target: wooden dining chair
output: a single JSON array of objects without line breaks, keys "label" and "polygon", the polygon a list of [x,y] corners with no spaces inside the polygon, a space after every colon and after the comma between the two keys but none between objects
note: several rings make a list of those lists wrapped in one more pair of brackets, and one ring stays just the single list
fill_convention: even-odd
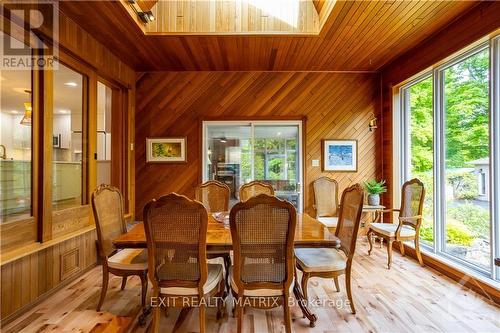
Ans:
[{"label": "wooden dining chair", "polygon": [[266,194],[261,194],[233,206],[230,215],[230,222],[234,256],[234,263],[231,276],[231,289],[236,301],[237,323],[237,331],[241,333],[243,324],[243,307],[247,305],[258,308],[267,308],[282,305],[284,309],[284,320],[286,332],[291,332],[291,315],[288,301],[294,274],[294,261],[293,250],[296,220],[296,211],[294,206],[288,202]]},{"label": "wooden dining chair", "polygon": [[316,219],[329,228],[336,228],[338,221],[338,211],[339,207],[338,202],[338,191],[339,187],[337,181],[328,177],[320,177],[313,182],[314,200],[314,207],[316,211]]},{"label": "wooden dining chair", "polygon": [[339,219],[335,234],[341,240],[341,245],[339,250],[332,248],[301,248],[295,249],[296,263],[296,268],[302,272],[301,287],[304,296],[307,300],[307,286],[308,280],[312,277],[329,278],[333,278],[337,291],[340,291],[338,277],[345,274],[345,280],[347,295],[349,300],[352,313],[356,313],[352,295],[351,284],[351,274],[353,258],[355,251],[357,236],[360,224],[361,215],[363,206],[364,194],[363,189],[358,183],[343,191],[339,215]]},{"label": "wooden dining chair", "polygon": [[251,198],[260,194],[267,194],[273,196],[274,194],[274,190],[271,184],[258,181],[251,181],[250,183],[244,184],[240,187],[239,194],[239,198],[241,202],[244,202]]},{"label": "wooden dining chair", "polygon": [[102,184],[92,193],[91,200],[93,212],[96,225],[97,237],[97,246],[98,254],[102,262],[103,271],[101,295],[97,307],[97,311],[100,311],[106,295],[109,278],[109,273],[122,277],[121,290],[125,288],[128,276],[136,275],[140,277],[142,286],[141,301],[142,306],[145,307],[145,301],[147,290],[147,272],[148,266],[147,251],[142,249],[126,249],[118,250],[113,247],[112,240],[122,234],[127,233],[123,210],[123,199],[119,190],[112,186]]},{"label": "wooden dining chair", "polygon": [[214,180],[210,180],[198,186],[196,193],[196,200],[200,201],[205,207],[209,213],[222,212],[228,211],[229,209],[230,190],[229,186],[219,181]]},{"label": "wooden dining chair", "polygon": [[[205,207],[209,213],[224,212],[229,210],[230,189],[229,186],[219,181],[211,180],[199,185],[196,191],[196,200],[200,201]],[[224,259],[226,288],[229,292],[229,271],[231,263],[230,251],[207,251],[207,259],[222,258]]]},{"label": "wooden dining chair", "polygon": [[[143,213],[145,231],[149,256],[149,278],[153,286],[153,295],[156,299],[163,298],[163,304],[174,307],[199,307],[199,318],[200,332],[205,332],[205,309],[209,297],[215,296],[224,297],[224,286],[223,267],[219,264],[207,264],[206,257],[206,240],[208,220],[207,211],[201,203],[175,193],[171,193],[149,202],[145,207]],[[160,306],[155,306],[153,310],[153,317],[152,322],[153,332],[158,332],[160,323]],[[222,302],[219,302],[218,318],[221,314]]]},{"label": "wooden dining chair", "polygon": [[369,249],[368,254],[371,254],[372,248],[372,236],[375,235],[387,242],[387,247],[388,259],[387,266],[389,270],[392,262],[392,244],[395,240],[399,243],[401,255],[405,255],[403,241],[414,240],[416,255],[420,265],[424,266],[420,251],[419,240],[419,232],[422,220],[422,214],[425,195],[425,189],[424,185],[420,180],[415,178],[404,183],[402,189],[402,197],[400,209],[379,210],[380,213],[393,212],[399,212],[398,223],[371,223],[367,235],[369,243]]}]

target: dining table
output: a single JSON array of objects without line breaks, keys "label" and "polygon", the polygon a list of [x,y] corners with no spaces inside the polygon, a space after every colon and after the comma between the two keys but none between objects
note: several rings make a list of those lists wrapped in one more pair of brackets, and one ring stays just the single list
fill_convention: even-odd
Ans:
[{"label": "dining table", "polygon": [[[309,215],[304,213],[297,214],[294,245],[297,248],[303,247],[340,248],[340,240],[323,224]],[[207,251],[227,251],[232,250],[232,245],[231,234],[227,217],[219,218],[217,214],[209,214],[208,218],[207,239],[206,243]],[[119,236],[113,240],[113,244],[117,249],[130,248],[147,248],[147,244],[143,222],[138,222],[131,227],[127,232]],[[295,279],[293,291],[304,316],[308,319],[311,327],[314,327],[318,317],[309,309],[308,302],[304,296],[297,277],[297,270],[295,270]]]}]

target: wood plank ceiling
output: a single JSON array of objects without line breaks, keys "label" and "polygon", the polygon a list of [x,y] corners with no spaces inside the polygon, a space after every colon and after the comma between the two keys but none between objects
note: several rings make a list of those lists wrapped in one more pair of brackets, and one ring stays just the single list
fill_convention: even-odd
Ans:
[{"label": "wood plank ceiling", "polygon": [[[167,1],[159,1],[151,9],[152,13],[156,19],[146,24],[139,22],[140,28],[145,30],[146,34],[175,35],[183,34],[194,35],[218,35],[222,34],[235,35],[268,35],[272,34],[311,35],[318,35],[326,20],[320,18],[328,17],[335,4],[335,0],[328,0],[328,7],[322,4],[314,4],[312,0],[275,0],[271,1],[257,0],[234,0],[230,1],[220,0],[171,0]],[[128,11],[131,15],[136,16],[135,12]],[[124,2],[123,6],[131,6]],[[317,9],[323,9],[324,13]]]},{"label": "wood plank ceiling", "polygon": [[396,58],[410,48],[418,44],[479,3],[481,1],[405,1],[382,0],[378,1],[337,1],[319,36],[147,36],[139,29],[122,4],[116,1],[60,1],[60,9],[112,50],[137,71],[154,71],[165,70],[178,71],[189,70],[200,71],[239,70],[250,71],[254,70],[285,71],[376,71]]}]

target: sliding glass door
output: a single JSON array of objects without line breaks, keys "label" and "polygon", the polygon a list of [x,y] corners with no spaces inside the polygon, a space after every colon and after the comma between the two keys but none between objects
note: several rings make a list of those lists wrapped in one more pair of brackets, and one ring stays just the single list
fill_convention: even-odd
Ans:
[{"label": "sliding glass door", "polygon": [[225,183],[231,188],[231,205],[240,200],[238,191],[240,186],[253,180],[263,181],[272,185],[277,196],[293,203],[297,209],[301,210],[302,201],[301,192],[301,122],[284,122],[280,121],[266,122],[261,121],[251,122],[217,121],[209,121],[203,123],[203,180],[217,180]]}]

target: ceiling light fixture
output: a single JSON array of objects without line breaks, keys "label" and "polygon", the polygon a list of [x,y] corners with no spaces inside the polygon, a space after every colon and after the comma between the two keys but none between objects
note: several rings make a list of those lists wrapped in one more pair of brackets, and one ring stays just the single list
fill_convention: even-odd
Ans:
[{"label": "ceiling light fixture", "polygon": [[20,122],[21,125],[30,126],[31,126],[32,122],[32,107],[30,102],[26,102],[24,103],[25,111],[24,115]]},{"label": "ceiling light fixture", "polygon": [[[20,122],[21,125],[27,126],[31,126],[32,124],[32,107],[31,102],[25,102],[24,105],[25,110],[24,115]],[[31,99],[31,91],[29,90],[25,90],[25,94],[26,93],[30,95],[30,101]]]},{"label": "ceiling light fixture", "polygon": [[19,114],[19,111],[15,110],[11,110],[10,113],[13,114]]},{"label": "ceiling light fixture", "polygon": [[73,87],[77,87],[79,85],[75,82],[70,81],[70,82],[63,83],[67,86]]},{"label": "ceiling light fixture", "polygon": [[153,11],[142,11],[142,10],[139,6],[139,10],[136,6],[137,6],[137,4],[135,0],[128,0],[129,3],[132,8],[137,15],[140,21],[141,21],[146,24],[151,22],[155,20],[155,18],[152,12]]}]

